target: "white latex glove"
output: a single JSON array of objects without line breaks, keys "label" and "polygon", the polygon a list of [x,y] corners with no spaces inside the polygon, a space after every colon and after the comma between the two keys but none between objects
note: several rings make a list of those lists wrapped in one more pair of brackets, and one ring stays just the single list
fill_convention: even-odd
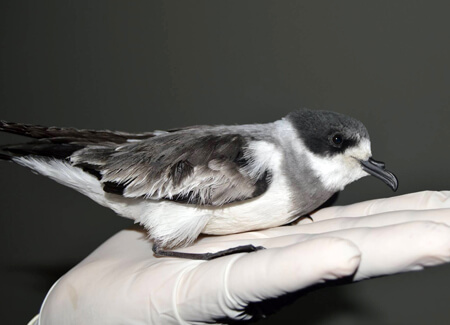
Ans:
[{"label": "white latex glove", "polygon": [[48,294],[41,311],[40,325],[93,324],[195,324],[210,323],[222,318],[247,319],[252,317],[245,312],[247,304],[298,291],[324,281],[350,276],[356,281],[378,276],[421,269],[426,266],[438,265],[450,261],[450,191],[444,192],[422,192],[386,199],[364,202],[344,207],[333,207],[320,210],[312,216],[314,222],[303,221],[296,225],[226,236],[213,236],[201,238],[194,246],[181,250],[188,252],[209,252],[249,243],[268,248],[257,252],[233,255],[206,262],[202,261],[152,256],[152,246],[143,230],[124,230],[115,235],[59,280]]}]

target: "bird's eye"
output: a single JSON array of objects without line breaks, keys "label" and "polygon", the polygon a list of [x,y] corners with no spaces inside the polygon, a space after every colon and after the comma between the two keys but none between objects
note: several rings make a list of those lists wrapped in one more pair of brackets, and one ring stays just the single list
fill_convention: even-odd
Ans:
[{"label": "bird's eye", "polygon": [[343,141],[343,136],[340,134],[335,134],[334,136],[333,134],[332,140],[334,144],[334,145],[338,146],[342,145]]}]

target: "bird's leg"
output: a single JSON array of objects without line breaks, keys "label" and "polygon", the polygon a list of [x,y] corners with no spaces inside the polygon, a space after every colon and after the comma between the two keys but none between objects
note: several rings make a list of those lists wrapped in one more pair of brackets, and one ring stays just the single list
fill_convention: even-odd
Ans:
[{"label": "bird's leg", "polygon": [[189,259],[204,260],[209,260],[238,253],[248,253],[260,250],[265,249],[264,247],[260,246],[246,245],[233,247],[228,249],[223,250],[213,253],[187,253],[168,250],[165,250],[161,248],[154,242],[152,249],[156,256],[161,256],[183,258]]}]

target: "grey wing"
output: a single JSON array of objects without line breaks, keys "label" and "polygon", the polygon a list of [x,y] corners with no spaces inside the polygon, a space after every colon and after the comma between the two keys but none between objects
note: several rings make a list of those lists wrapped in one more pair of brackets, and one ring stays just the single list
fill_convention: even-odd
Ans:
[{"label": "grey wing", "polygon": [[213,133],[197,132],[188,129],[183,131],[164,134],[148,139],[131,143],[102,145],[94,145],[75,152],[70,158],[72,163],[97,176],[103,184],[103,189],[107,192],[131,198],[141,197],[158,200],[164,199],[193,204],[219,206],[229,203],[253,198],[265,192],[270,182],[270,170],[264,169],[255,171],[251,165],[252,161],[248,156],[247,145],[248,139],[238,134],[228,134],[218,135]]}]

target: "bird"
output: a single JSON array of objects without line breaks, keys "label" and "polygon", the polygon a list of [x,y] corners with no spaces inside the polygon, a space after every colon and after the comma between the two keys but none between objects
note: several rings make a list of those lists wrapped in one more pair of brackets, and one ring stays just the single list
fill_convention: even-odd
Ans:
[{"label": "bird", "polygon": [[371,175],[381,180],[395,192],[399,186],[396,176],[385,168],[385,164],[372,158],[370,137],[366,128],[359,120],[336,112],[303,108],[293,111],[275,122],[260,124],[197,126],[141,133],[51,127],[0,121],[0,131],[35,138],[29,142],[0,146],[0,159],[14,162],[76,190],[120,215],[144,226],[153,242],[153,251],[156,256],[163,256],[208,260],[236,253],[257,251],[264,248],[251,245],[238,246],[212,253],[187,253],[175,249],[191,245],[200,234],[223,235],[270,228],[288,224],[312,212],[347,185],[365,176]]}]

